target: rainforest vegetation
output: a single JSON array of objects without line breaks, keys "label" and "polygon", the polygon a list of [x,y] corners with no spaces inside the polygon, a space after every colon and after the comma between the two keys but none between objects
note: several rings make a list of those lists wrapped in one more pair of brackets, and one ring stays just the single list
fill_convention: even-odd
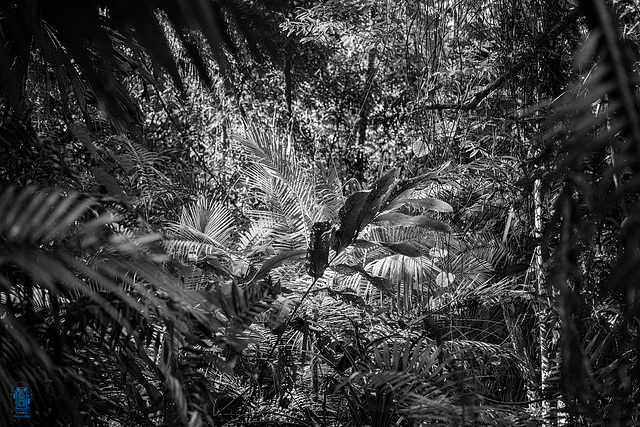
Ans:
[{"label": "rainforest vegetation", "polygon": [[640,296],[640,68],[640,5],[637,0],[135,0],[1,0],[0,5],[0,426],[142,426],[635,426],[640,424]]}]

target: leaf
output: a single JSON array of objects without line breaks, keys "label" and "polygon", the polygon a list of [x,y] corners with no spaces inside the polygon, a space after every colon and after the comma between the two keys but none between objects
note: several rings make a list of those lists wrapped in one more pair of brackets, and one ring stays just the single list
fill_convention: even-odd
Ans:
[{"label": "leaf", "polygon": [[392,296],[392,292],[393,286],[390,280],[382,277],[372,275],[368,272],[361,266],[357,265],[342,264],[338,264],[338,265],[330,267],[335,271],[341,274],[345,274],[345,275],[357,273],[361,274],[361,275],[375,287],[379,289],[385,296]]},{"label": "leaf", "polygon": [[445,202],[441,200],[433,198],[429,198],[413,199],[405,198],[407,199],[399,199],[395,200],[388,205],[385,211],[389,211],[396,208],[406,204],[410,204],[413,206],[433,211],[448,213],[454,212],[452,206]]},{"label": "leaf", "polygon": [[188,408],[187,398],[185,394],[186,389],[180,381],[180,380],[171,375],[167,375],[166,380],[166,385],[169,390],[173,396],[177,411],[181,419],[186,423]]},{"label": "leaf", "polygon": [[224,266],[220,262],[218,257],[211,255],[207,255],[197,262],[196,265],[197,267],[203,269],[206,273],[211,273],[227,278],[231,276],[231,272]]},{"label": "leaf", "polygon": [[395,184],[399,173],[398,169],[392,169],[379,178],[376,182],[368,195],[359,217],[359,230],[361,230],[373,220],[373,219],[383,207],[387,201],[390,194],[390,190]]},{"label": "leaf", "polygon": [[128,173],[132,171],[134,169],[135,165],[135,164],[132,159],[128,156],[124,155],[117,155],[113,157],[116,162],[124,171]]},{"label": "leaf", "polygon": [[135,360],[128,355],[129,351],[120,354],[119,357],[121,364],[121,368],[124,368],[125,373],[132,376],[136,380],[145,388],[150,398],[150,404],[153,405],[158,404],[162,399],[162,395],[159,390],[150,383],[140,369]]},{"label": "leaf", "polygon": [[393,296],[393,284],[389,279],[381,277],[371,275],[367,273],[365,277],[373,286],[380,290],[382,294],[389,297]]},{"label": "leaf", "polygon": [[[271,306],[261,300],[261,296],[251,292],[251,286],[242,287],[232,282],[219,285],[217,291],[217,300],[225,314],[230,317],[231,321],[227,338],[232,340],[236,338],[254,322],[256,316],[269,309]],[[243,345],[242,341],[236,341],[237,344]]]},{"label": "leaf", "polygon": [[338,273],[347,275],[356,273],[367,274],[368,274],[364,269],[363,267],[356,265],[351,265],[342,263],[337,265],[331,266],[331,270],[332,269]]},{"label": "leaf", "polygon": [[344,205],[339,212],[340,226],[336,233],[333,244],[333,249],[338,253],[351,244],[359,232],[359,220],[360,214],[365,204],[367,197],[367,192],[356,192],[347,198]]},{"label": "leaf", "polygon": [[226,207],[214,201],[201,196],[193,203],[183,207],[179,221],[167,223],[168,237],[166,244],[166,249],[172,255],[186,260],[190,256],[211,255],[222,254],[226,252],[225,248],[231,244],[231,236],[234,229],[234,221],[233,217]]},{"label": "leaf", "polygon": [[437,275],[435,279],[436,285],[440,286],[441,287],[446,287],[454,283],[455,277],[455,275],[451,273],[442,272]]},{"label": "leaf", "polygon": [[357,192],[349,196],[339,213],[340,223],[333,246],[335,251],[339,252],[351,244],[361,230],[372,221],[387,201],[390,195],[390,190],[396,182],[399,171],[396,169],[392,169],[377,180],[372,189],[368,192]]},{"label": "leaf", "polygon": [[348,288],[341,290],[334,290],[329,288],[325,288],[326,292],[332,297],[346,302],[355,306],[360,307],[364,309],[370,313],[374,311],[371,305],[367,304],[365,300],[360,296],[355,293],[352,289]]},{"label": "leaf", "polygon": [[332,232],[331,222],[317,222],[313,224],[311,232],[310,243],[308,255],[308,267],[309,275],[315,279],[321,278],[329,263],[328,259]]},{"label": "leaf", "polygon": [[[157,77],[166,72],[179,90],[184,90],[184,78],[179,71],[179,63],[193,64],[206,87],[212,86],[210,58],[217,62],[217,69],[224,75],[231,71],[229,57],[238,54],[238,43],[248,48],[248,52],[254,59],[266,55],[275,60],[281,57],[281,51],[269,34],[282,31],[266,17],[280,8],[274,5],[242,5],[237,2],[216,2],[201,0],[179,2],[135,1],[61,3],[52,8],[40,0],[33,3],[17,2],[1,4],[0,25],[3,29],[0,50],[0,77],[7,102],[20,110],[20,103],[33,101],[21,88],[35,74],[37,79],[46,77],[46,92],[57,92],[66,110],[71,108],[68,93],[74,93],[81,111],[87,115],[87,95],[91,94],[100,108],[119,130],[128,130],[137,135],[143,122],[136,101],[122,79],[122,75]],[[202,32],[202,43],[193,43],[193,32]],[[33,69],[32,61],[43,61],[43,70]],[[53,91],[52,84],[60,86]],[[150,73],[144,69],[151,67]]]},{"label": "leaf", "polygon": [[378,247],[378,243],[362,239],[357,239],[351,244],[355,247],[363,249],[370,249]]},{"label": "leaf", "polygon": [[407,226],[415,226],[426,229],[446,233],[450,233],[451,231],[450,227],[442,221],[435,220],[425,216],[411,216],[399,213],[392,212],[379,215],[374,221],[376,223],[381,223],[386,222],[394,225]]},{"label": "leaf", "polygon": [[429,250],[429,256],[433,257],[434,258],[443,258],[447,256],[449,251],[445,248],[442,248],[434,247]]},{"label": "leaf", "polygon": [[396,193],[393,197],[394,199],[403,195],[409,194],[414,190],[423,188],[423,183],[427,181],[438,181],[438,176],[440,176],[442,171],[444,171],[448,166],[450,162],[448,162],[436,171],[429,172],[415,177],[401,180],[396,187]]},{"label": "leaf", "polygon": [[295,303],[288,298],[283,296],[279,296],[273,303],[269,313],[269,319],[268,317],[269,326],[272,332],[274,332],[284,324],[293,310]]},{"label": "leaf", "polygon": [[82,126],[76,123],[70,123],[69,126],[69,130],[74,138],[83,143],[87,149],[93,159],[98,159],[98,155],[91,138],[89,134],[86,129]]},{"label": "leaf", "polygon": [[264,262],[261,268],[255,275],[252,280],[254,282],[259,280],[265,277],[269,271],[282,265],[286,261],[297,261],[301,259],[303,255],[307,254],[307,250],[297,250],[280,254],[270,258]]},{"label": "leaf", "polygon": [[399,242],[393,243],[379,242],[384,246],[389,249],[399,254],[411,257],[418,257],[422,255],[422,253],[419,248],[415,245],[409,242]]},{"label": "leaf", "polygon": [[415,156],[419,158],[423,157],[427,155],[432,151],[433,147],[433,145],[428,143],[421,139],[414,141],[412,145],[412,150]]},{"label": "leaf", "polygon": [[123,195],[122,189],[117,182],[114,177],[101,168],[97,167],[90,167],[91,172],[94,176],[105,189],[109,195],[115,196],[119,196]]}]

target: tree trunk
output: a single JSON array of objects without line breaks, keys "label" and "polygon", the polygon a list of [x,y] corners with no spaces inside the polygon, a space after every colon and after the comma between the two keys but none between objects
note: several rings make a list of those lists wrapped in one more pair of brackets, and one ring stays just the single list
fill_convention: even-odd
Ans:
[{"label": "tree trunk", "polygon": [[[286,115],[289,144],[292,146],[293,142],[294,120],[292,106],[293,80],[292,72],[293,62],[293,49],[290,43],[288,41],[285,45],[285,51],[283,71],[285,83],[285,97],[287,116]],[[286,5],[286,13],[290,20],[294,18],[294,1],[288,1]]]},{"label": "tree trunk", "polygon": [[[540,390],[538,398],[542,400],[541,415],[546,425],[555,425],[557,402],[546,399],[550,388],[549,379],[551,371],[552,349],[556,348],[557,340],[557,335],[554,331],[553,313],[551,300],[547,290],[543,264],[542,248],[539,244],[534,251],[534,277],[538,299],[538,308],[537,312],[539,349],[540,369]],[[541,239],[543,228],[542,218],[543,214],[543,208],[542,185],[540,180],[535,180],[533,192],[534,212],[534,229],[535,237]]]},{"label": "tree trunk", "polygon": [[288,46],[284,62],[285,95],[287,114],[287,120],[290,128],[293,119],[292,108],[292,70],[291,72],[292,64],[292,55],[291,50]]},{"label": "tree trunk", "polygon": [[377,56],[377,48],[374,47],[369,50],[365,84],[363,92],[363,99],[359,114],[358,127],[358,134],[355,149],[355,164],[354,171],[357,177],[360,181],[364,181],[364,174],[368,165],[365,153],[365,146],[367,128],[372,105],[371,102],[371,90],[373,86],[373,80],[375,76],[375,63]]}]

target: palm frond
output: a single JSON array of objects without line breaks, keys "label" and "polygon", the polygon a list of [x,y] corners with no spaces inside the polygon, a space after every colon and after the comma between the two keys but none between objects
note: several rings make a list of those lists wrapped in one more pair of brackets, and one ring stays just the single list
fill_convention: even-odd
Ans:
[{"label": "palm frond", "polygon": [[[91,424],[98,421],[97,404],[118,415],[127,425],[148,425],[153,414],[163,409],[165,420],[186,423],[196,395],[202,405],[208,405],[203,367],[213,364],[224,370],[232,369],[235,358],[224,359],[220,349],[239,350],[256,337],[248,327],[257,315],[267,309],[264,293],[252,285],[245,289],[233,284],[221,286],[215,298],[204,300],[199,289],[186,289],[167,269],[173,264],[160,247],[161,236],[128,230],[115,222],[119,218],[106,210],[101,197],[61,189],[35,190],[9,188],[0,197],[0,302],[3,315],[0,320],[0,362],[0,386],[9,388],[18,381],[27,381],[39,394],[41,403],[33,406],[33,416],[51,425],[58,423]],[[7,424],[11,409],[3,399],[0,422]],[[63,414],[55,410],[61,403],[66,408],[78,408]],[[122,371],[122,377],[112,378],[105,372]]]},{"label": "palm frond", "polygon": [[234,226],[234,220],[231,214],[224,206],[200,197],[196,202],[184,207],[179,221],[167,223],[167,229],[169,236],[166,242],[167,252],[186,261],[191,253],[195,260],[202,256],[226,253],[232,244],[232,237]]},{"label": "palm frond", "polygon": [[239,237],[241,246],[248,249],[251,244],[266,245],[277,253],[307,248],[310,231],[314,223],[335,218],[337,201],[340,197],[331,191],[336,190],[335,177],[330,178],[334,181],[324,181],[321,174],[316,174],[297,153],[288,141],[272,132],[260,130],[255,127],[248,127],[245,138],[238,137],[237,141],[247,159],[248,165],[241,185],[247,188],[250,195],[249,206],[245,213],[252,223],[246,234]]},{"label": "palm frond", "polygon": [[[307,224],[323,220],[331,220],[331,217],[323,218],[318,216],[318,209],[325,207],[331,212],[336,208],[335,193],[331,194],[332,190],[336,190],[336,186],[330,182],[335,182],[335,176],[332,181],[325,182],[322,175],[318,173],[314,174],[312,168],[300,156],[287,140],[267,131],[259,130],[254,127],[249,127],[246,138],[237,138],[238,141],[251,157],[253,162],[250,168],[247,185],[264,191],[265,195],[273,194],[275,187],[292,200]],[[325,205],[322,199],[333,202],[329,205]],[[273,196],[270,200],[277,199]]]},{"label": "palm frond", "polygon": [[366,267],[373,275],[389,279],[395,286],[398,297],[402,296],[408,306],[410,306],[413,292],[415,291],[421,294],[424,286],[429,286],[427,279],[426,263],[433,264],[431,259],[420,257],[415,258],[402,255],[391,255],[369,263]]},{"label": "palm frond", "polygon": [[[70,379],[77,380],[80,388],[86,390],[86,360],[70,357],[75,341],[65,341],[64,336],[77,328],[68,315],[77,301],[82,301],[88,310],[84,322],[96,321],[96,328],[110,331],[118,346],[126,336],[136,335],[138,324],[150,321],[152,315],[145,307],[149,301],[158,308],[164,304],[158,297],[155,290],[172,298],[182,298],[180,291],[156,263],[169,261],[154,245],[159,236],[145,236],[123,239],[122,234],[110,240],[111,230],[106,226],[118,219],[107,211],[99,215],[100,199],[93,196],[67,190],[51,189],[41,192],[28,189],[21,190],[11,187],[0,196],[0,242],[1,289],[8,298],[2,298],[3,315],[0,324],[1,334],[8,347],[18,351],[22,356],[3,366],[0,378],[4,387],[12,387],[6,381],[22,381],[15,375],[25,375],[37,388],[50,381],[58,391],[62,390],[60,375],[68,373]],[[55,419],[55,403],[38,409],[42,419]],[[81,341],[91,331],[81,329],[81,334],[71,339]],[[33,360],[31,371],[24,367],[24,360]],[[11,414],[10,408],[3,405],[1,414]],[[48,393],[41,396],[61,396],[65,393]],[[79,417],[79,411],[61,417]],[[153,285],[148,288],[141,286],[142,281]],[[124,312],[140,314],[129,316]]]},{"label": "palm frond", "polygon": [[[549,187],[558,186],[562,189],[554,205],[554,214],[545,228],[544,239],[550,244],[548,286],[558,294],[562,361],[560,367],[564,381],[554,384],[569,396],[570,413],[582,413],[593,422],[617,423],[631,413],[623,410],[614,415],[604,410],[605,405],[594,405],[592,363],[584,352],[582,326],[577,323],[576,316],[583,308],[579,305],[587,302],[586,292],[614,292],[632,306],[627,314],[631,319],[638,314],[637,291],[633,285],[640,277],[638,254],[640,239],[638,223],[640,208],[637,183],[640,170],[640,141],[639,100],[635,81],[637,73],[633,65],[637,60],[637,53],[627,49],[621,38],[612,12],[603,0],[583,0],[582,7],[590,32],[578,59],[578,65],[589,73],[580,83],[551,105],[552,115],[547,124],[543,138],[549,142],[549,150],[540,160],[547,160],[550,155],[556,165],[551,174],[546,174],[543,181]],[[616,268],[598,271],[599,275],[584,268],[601,256],[598,252],[606,253],[607,262]],[[629,399],[620,397],[631,407],[637,405],[637,395]],[[605,245],[601,243],[604,237],[612,239]],[[607,403],[617,398],[613,398],[604,399]]]},{"label": "palm frond", "polygon": [[[29,4],[13,1],[3,3],[0,14],[3,30],[0,36],[0,71],[3,95],[18,111],[21,107],[21,98],[30,66],[38,51],[53,71],[68,116],[69,105],[68,92],[70,88],[84,113],[90,101],[84,90],[90,91],[114,125],[134,131],[140,123],[139,112],[122,81],[124,76],[135,76],[147,80],[152,74],[144,70],[141,57],[149,58],[156,76],[166,71],[178,87],[183,87],[177,62],[163,26],[170,26],[205,83],[210,84],[210,72],[205,59],[205,45],[223,73],[229,73],[229,54],[237,56],[239,44],[245,46],[259,58],[258,52],[266,52],[275,59],[280,54],[269,38],[256,35],[265,32],[265,17],[273,18],[267,6],[250,8],[238,1],[224,3],[193,1],[177,4],[146,0],[133,5],[115,1],[99,2],[60,3],[54,7],[44,1],[37,1]],[[196,43],[190,33],[199,31],[204,44]]]},{"label": "palm frond", "polygon": [[[358,371],[351,375],[344,385],[362,391],[366,402],[359,402],[355,407],[366,406],[374,410],[366,416],[373,425],[381,425],[384,416],[384,422],[389,423],[396,414],[418,421],[425,421],[432,425],[449,425],[452,420],[474,419],[474,425],[513,425],[514,420],[522,418],[524,423],[529,417],[526,412],[505,408],[488,416],[482,406],[481,388],[478,380],[474,379],[472,367],[464,367],[462,360],[474,361],[473,357],[465,356],[465,352],[472,348],[482,353],[502,357],[506,348],[479,343],[466,343],[462,341],[447,343],[452,346],[447,351],[427,339],[419,338],[415,340],[400,340],[379,342],[373,346],[371,355]],[[353,399],[358,393],[347,393],[347,397]]]}]

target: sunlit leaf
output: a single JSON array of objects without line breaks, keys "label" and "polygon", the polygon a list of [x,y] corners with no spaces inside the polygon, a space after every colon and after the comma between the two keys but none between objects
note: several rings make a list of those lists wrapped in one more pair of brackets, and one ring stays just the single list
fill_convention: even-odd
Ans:
[{"label": "sunlit leaf", "polygon": [[436,285],[441,287],[445,287],[449,286],[454,283],[455,277],[455,275],[451,273],[442,272],[437,275],[435,279]]},{"label": "sunlit leaf", "polygon": [[443,258],[447,256],[449,251],[445,248],[443,248],[434,247],[429,250],[429,256],[436,258]]},{"label": "sunlit leaf", "polygon": [[433,149],[433,144],[428,143],[423,139],[419,139],[414,141],[412,145],[412,150],[415,156],[419,158],[427,156]]}]

